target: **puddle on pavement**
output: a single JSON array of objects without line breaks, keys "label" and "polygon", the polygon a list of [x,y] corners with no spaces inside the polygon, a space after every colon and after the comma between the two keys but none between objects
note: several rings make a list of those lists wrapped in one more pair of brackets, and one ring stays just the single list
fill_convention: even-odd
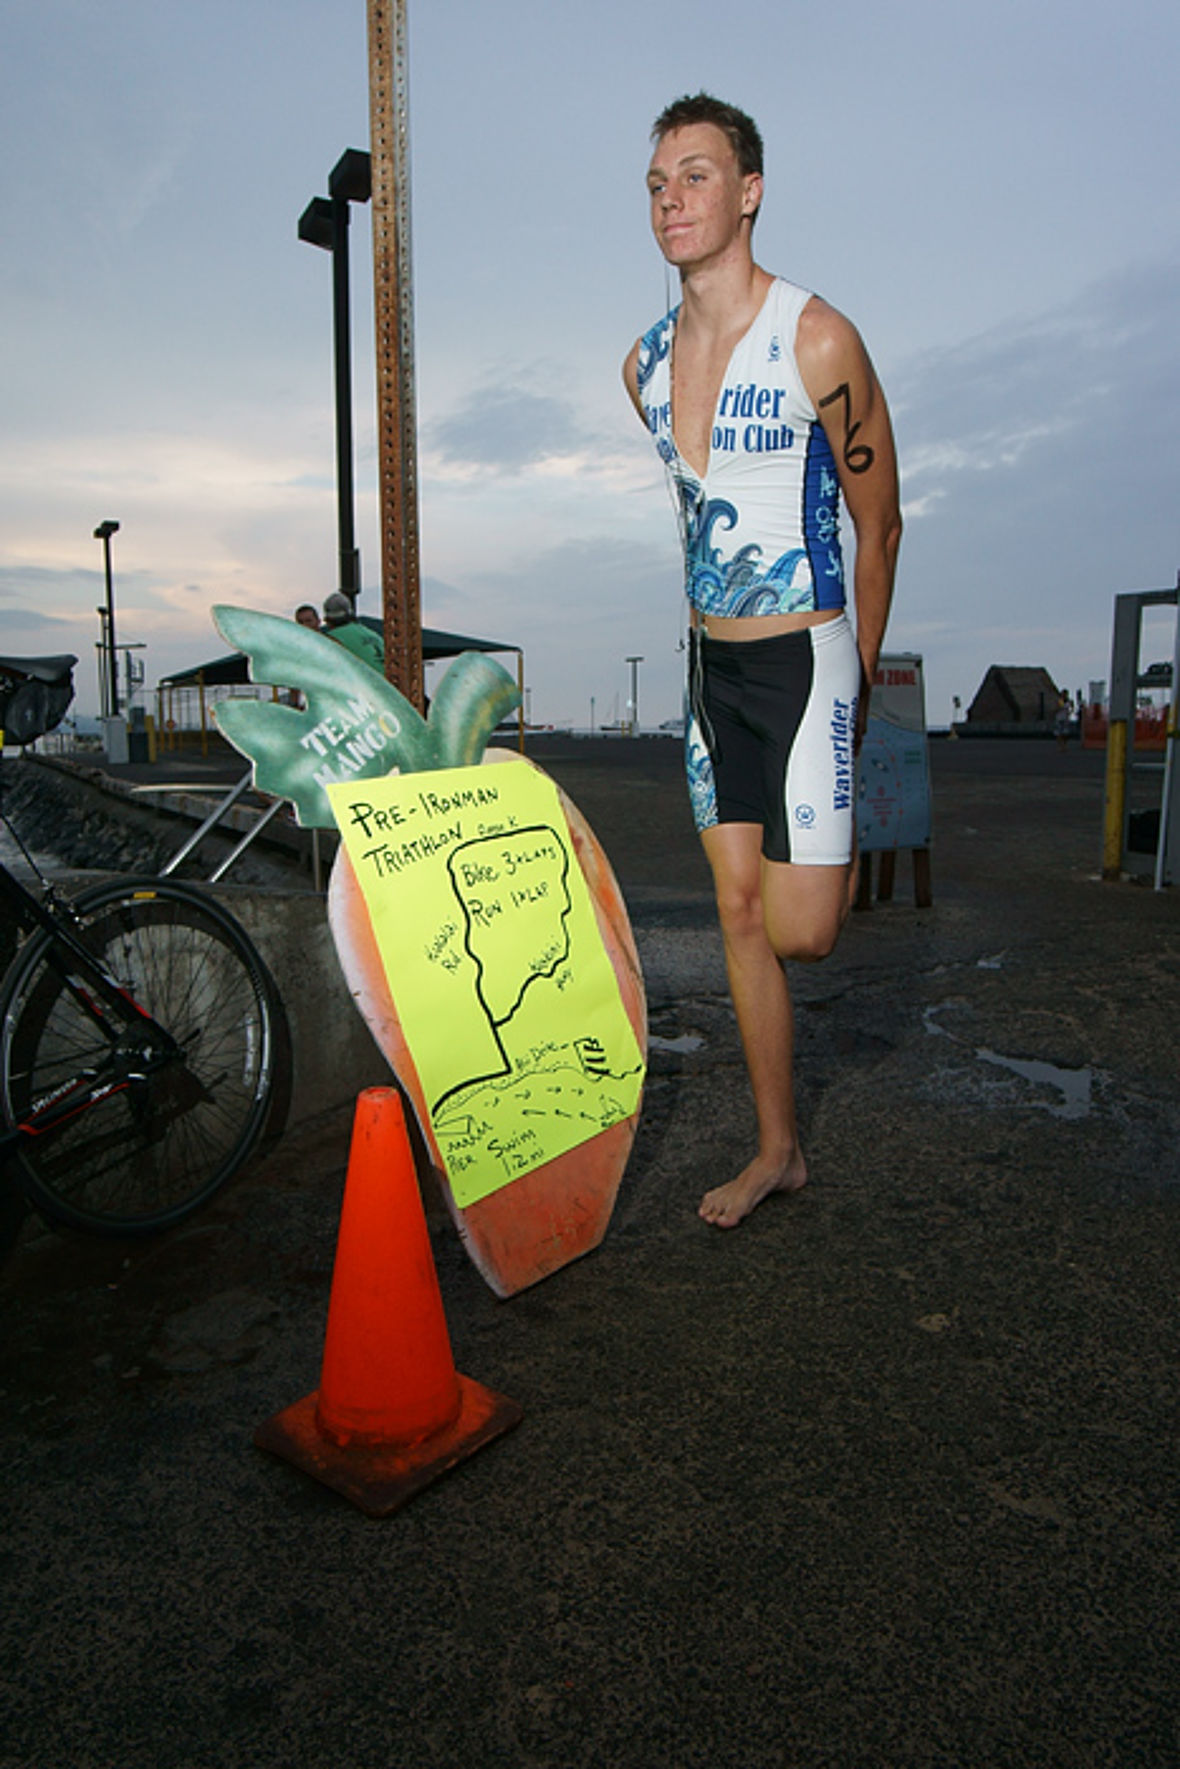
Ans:
[{"label": "puddle on pavement", "polygon": [[1060,1104],[1040,1101],[1035,1102],[1055,1116],[1065,1119],[1078,1119],[1087,1116],[1091,1108],[1092,1070],[1088,1067],[1068,1069],[1044,1061],[1019,1059],[1003,1056],[985,1048],[977,1048],[975,1054],[979,1059],[1008,1070],[1035,1085],[1049,1086],[1060,1091],[1062,1099]]},{"label": "puddle on pavement", "polygon": [[702,1036],[694,1034],[685,1034],[675,1038],[665,1038],[650,1033],[648,1040],[648,1049],[676,1054],[688,1054],[701,1048],[705,1041]]},{"label": "puddle on pavement", "polygon": [[[977,1059],[1007,1070],[1034,1086],[1045,1086],[1058,1090],[1061,1096],[1060,1102],[1037,1100],[1028,1103],[1061,1119],[1076,1120],[1087,1116],[1091,1110],[1093,1071],[1089,1066],[1068,1068],[1041,1060],[1008,1057],[984,1047],[973,1047]],[[923,1013],[923,1024],[928,1034],[944,1037],[968,1049],[967,1042],[938,1023],[936,1016],[950,1009],[964,1005],[961,1001],[948,1000],[926,1008]]]}]

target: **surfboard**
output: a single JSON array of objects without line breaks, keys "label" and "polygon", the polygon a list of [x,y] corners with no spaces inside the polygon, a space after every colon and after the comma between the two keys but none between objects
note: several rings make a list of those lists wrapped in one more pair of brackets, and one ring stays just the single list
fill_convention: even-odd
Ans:
[{"label": "surfboard", "polygon": [[[420,1079],[403,1030],[355,871],[342,845],[334,863],[328,890],[328,918],[342,971],[356,1005],[415,1113],[442,1197],[468,1255],[496,1295],[506,1298],[536,1283],[597,1247],[605,1235],[635,1137],[640,1110],[467,1206],[457,1202],[443,1164]],[[647,1012],[641,968],[625,903],[602,845],[572,800],[558,787],[558,795],[575,857],[588,886],[596,922],[618,986],[619,995],[644,1058],[647,1050]],[[512,751],[487,750],[484,764],[520,760]]]}]

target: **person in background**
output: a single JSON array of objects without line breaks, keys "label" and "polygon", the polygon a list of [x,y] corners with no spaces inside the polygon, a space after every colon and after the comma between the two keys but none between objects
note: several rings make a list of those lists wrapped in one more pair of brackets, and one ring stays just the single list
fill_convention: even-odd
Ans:
[{"label": "person in background", "polygon": [[380,673],[384,674],[384,647],[381,639],[373,630],[356,619],[350,599],[343,592],[337,591],[329,595],[323,604],[324,626],[327,635]]},{"label": "person in background", "polygon": [[294,620],[309,629],[317,632],[322,630],[319,612],[313,604],[302,604],[294,611]]},{"label": "person in background", "polygon": [[1058,749],[1065,749],[1068,741],[1073,710],[1068,690],[1060,690],[1053,727]]}]

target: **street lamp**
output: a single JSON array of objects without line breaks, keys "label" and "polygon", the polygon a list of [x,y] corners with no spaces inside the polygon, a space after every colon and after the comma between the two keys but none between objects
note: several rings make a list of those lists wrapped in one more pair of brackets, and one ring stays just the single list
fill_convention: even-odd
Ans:
[{"label": "street lamp", "polygon": [[93,532],[93,538],[103,541],[104,553],[106,592],[106,610],[105,633],[108,659],[107,674],[108,700],[108,712],[111,717],[118,717],[118,693],[113,588],[110,543],[112,535],[119,531],[119,521],[108,519],[100,523]]},{"label": "street lamp", "polygon": [[330,251],[333,257],[333,322],[335,382],[339,573],[339,589],[351,598],[354,609],[360,590],[360,558],[355,543],[352,432],[348,230],[350,221],[349,202],[368,202],[371,194],[371,162],[369,153],[350,149],[341,156],[329,177],[330,198],[314,197],[298,220],[298,239]]},{"label": "street lamp", "polygon": [[630,700],[632,715],[631,736],[639,733],[638,685],[638,667],[645,659],[641,656],[632,656],[625,659],[631,668],[631,696]]}]

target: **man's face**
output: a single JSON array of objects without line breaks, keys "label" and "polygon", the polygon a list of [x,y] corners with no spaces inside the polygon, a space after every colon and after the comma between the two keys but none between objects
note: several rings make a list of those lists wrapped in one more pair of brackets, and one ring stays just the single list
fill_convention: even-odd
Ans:
[{"label": "man's face", "polygon": [[712,123],[698,123],[670,131],[657,144],[648,173],[652,229],[667,261],[683,270],[720,257],[736,245],[748,223],[741,218],[752,214],[762,196],[762,178],[756,174],[743,175],[739,170],[736,156],[724,132]]},{"label": "man's face", "polygon": [[314,609],[306,608],[301,608],[297,613],[295,618],[298,623],[313,630],[318,629],[320,625],[319,617]]}]

